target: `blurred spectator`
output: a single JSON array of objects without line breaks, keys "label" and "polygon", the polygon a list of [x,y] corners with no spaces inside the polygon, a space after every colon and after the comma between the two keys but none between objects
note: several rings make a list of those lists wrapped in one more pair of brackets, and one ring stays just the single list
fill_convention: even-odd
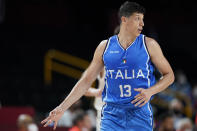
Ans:
[{"label": "blurred spectator", "polygon": [[[96,111],[92,109],[88,109],[87,112],[88,115],[91,121],[92,128],[95,129],[96,129],[97,121]],[[100,124],[99,122],[98,124]],[[100,115],[101,115],[101,114],[100,113]]]},{"label": "blurred spectator", "polygon": [[176,130],[179,131],[193,131],[193,126],[192,121],[188,118],[182,118],[184,119],[180,119],[177,123],[177,127]]},{"label": "blurred spectator", "polygon": [[83,124],[84,126],[82,131],[91,131],[92,129],[92,123],[90,118],[88,114],[86,114],[84,115]]},{"label": "blurred spectator", "polygon": [[178,99],[173,99],[170,103],[169,108],[174,114],[174,115],[182,117],[183,115],[183,107],[184,109],[182,102]]},{"label": "blurred spectator", "polygon": [[58,125],[56,126],[63,127],[72,127],[73,126],[73,122],[72,124],[74,118],[77,113],[77,112],[81,112],[82,111],[81,108],[81,104],[82,104],[81,100],[78,100],[77,102],[72,105],[69,109],[64,112],[64,114],[58,122]]},{"label": "blurred spectator", "polygon": [[188,81],[185,73],[181,70],[177,70],[175,74],[176,76],[176,80],[172,86],[172,88],[168,88],[171,90],[171,94],[175,95],[174,96],[174,98],[178,98],[182,103],[182,108],[183,106],[182,113],[182,114],[186,115],[188,117],[192,117],[192,90],[191,85]]},{"label": "blurred spectator", "polygon": [[90,118],[89,118],[88,114],[87,114],[83,112],[79,112],[79,114],[78,112],[73,120],[73,125],[74,123],[73,127],[68,131],[91,131],[92,127]]},{"label": "blurred spectator", "polygon": [[185,95],[190,97],[191,99],[191,93],[192,89],[190,83],[189,83],[185,74],[182,70],[177,70],[175,74],[176,76],[176,80],[174,84],[174,88],[171,88],[174,90],[179,92],[180,93],[185,94]]},{"label": "blurred spectator", "polygon": [[173,99],[170,104],[169,108],[172,113],[173,113],[174,122],[174,126],[176,129],[177,125],[177,122],[184,117],[183,111],[184,113],[184,107],[182,103],[179,99]]},{"label": "blurred spectator", "polygon": [[174,126],[174,121],[173,114],[169,112],[165,112],[167,113],[162,114],[160,118],[160,122],[158,123],[160,123],[158,127],[157,127],[155,131],[175,131]]},{"label": "blurred spectator", "polygon": [[34,123],[30,123],[32,124],[29,124],[27,128],[28,130],[29,131],[38,131],[39,130],[36,124]]},{"label": "blurred spectator", "polygon": [[37,126],[34,122],[32,117],[29,115],[25,114],[21,114],[21,116],[20,114],[17,120],[17,123],[18,131],[38,131],[38,127]]}]

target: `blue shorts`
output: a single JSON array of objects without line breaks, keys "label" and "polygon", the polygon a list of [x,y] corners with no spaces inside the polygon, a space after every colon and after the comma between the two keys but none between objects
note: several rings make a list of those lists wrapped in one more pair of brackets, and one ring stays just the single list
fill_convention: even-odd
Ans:
[{"label": "blue shorts", "polygon": [[127,106],[121,106],[116,104],[110,103],[106,103],[103,107],[101,117],[102,115],[101,122],[101,130],[99,131],[152,131],[153,129],[153,118],[152,109],[149,103],[148,103],[142,107],[141,108],[133,109],[131,107]]}]

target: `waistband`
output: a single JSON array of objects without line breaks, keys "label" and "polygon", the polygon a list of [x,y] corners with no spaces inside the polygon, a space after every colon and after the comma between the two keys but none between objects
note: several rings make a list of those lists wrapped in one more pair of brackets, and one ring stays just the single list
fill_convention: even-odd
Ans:
[{"label": "waistband", "polygon": [[128,109],[137,110],[147,106],[147,104],[142,107],[136,106],[138,107],[133,106],[135,105],[131,103],[126,104],[114,103],[109,102],[105,102],[104,107],[106,105],[107,106],[111,106],[117,108],[124,109]]}]

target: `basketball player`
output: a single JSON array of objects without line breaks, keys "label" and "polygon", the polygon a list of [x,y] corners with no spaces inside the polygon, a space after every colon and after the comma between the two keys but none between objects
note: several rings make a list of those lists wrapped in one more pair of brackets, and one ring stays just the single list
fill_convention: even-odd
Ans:
[{"label": "basketball player", "polygon": [[[144,25],[143,21],[145,10],[141,5],[133,2],[126,2],[120,7],[119,14],[121,22],[119,34],[111,37],[107,40],[102,41],[98,46],[96,50],[92,61],[90,65],[76,84],[70,93],[62,103],[52,111],[50,113],[48,117],[41,122],[46,126],[54,122],[54,129],[55,129],[58,121],[65,111],[86,92],[103,68],[105,67],[106,76],[105,85],[102,95],[102,99],[106,104],[103,106],[101,123],[101,131],[153,131],[153,123],[152,112],[150,104],[150,100],[153,95],[162,91],[168,87],[174,80],[174,74],[170,65],[163,54],[158,43],[153,39],[145,36],[141,33]],[[154,66],[162,73],[162,77],[156,84],[154,74],[153,76]]]}]

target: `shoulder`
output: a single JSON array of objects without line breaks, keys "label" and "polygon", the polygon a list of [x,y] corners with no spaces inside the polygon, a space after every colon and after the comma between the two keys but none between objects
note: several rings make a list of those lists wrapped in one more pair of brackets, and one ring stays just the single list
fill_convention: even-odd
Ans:
[{"label": "shoulder", "polygon": [[102,52],[103,53],[105,49],[106,45],[107,47],[107,41],[109,40],[105,40],[101,41],[99,45],[97,47],[96,51]]},{"label": "shoulder", "polygon": [[157,54],[157,52],[161,52],[161,50],[160,46],[156,40],[152,38],[148,37],[145,37],[145,43],[147,47],[148,51],[150,55],[151,56],[155,54]]},{"label": "shoulder", "polygon": [[145,42],[147,47],[150,48],[159,47],[159,46],[158,42],[154,39],[149,37],[145,37]]},{"label": "shoulder", "polygon": [[106,48],[105,47],[107,44],[108,40],[102,40],[99,45],[101,49],[102,48]]},{"label": "shoulder", "polygon": [[105,48],[107,44],[107,40],[102,40],[104,41],[101,41],[99,45],[97,47],[94,53],[94,57],[99,58],[101,58],[104,52]]}]

